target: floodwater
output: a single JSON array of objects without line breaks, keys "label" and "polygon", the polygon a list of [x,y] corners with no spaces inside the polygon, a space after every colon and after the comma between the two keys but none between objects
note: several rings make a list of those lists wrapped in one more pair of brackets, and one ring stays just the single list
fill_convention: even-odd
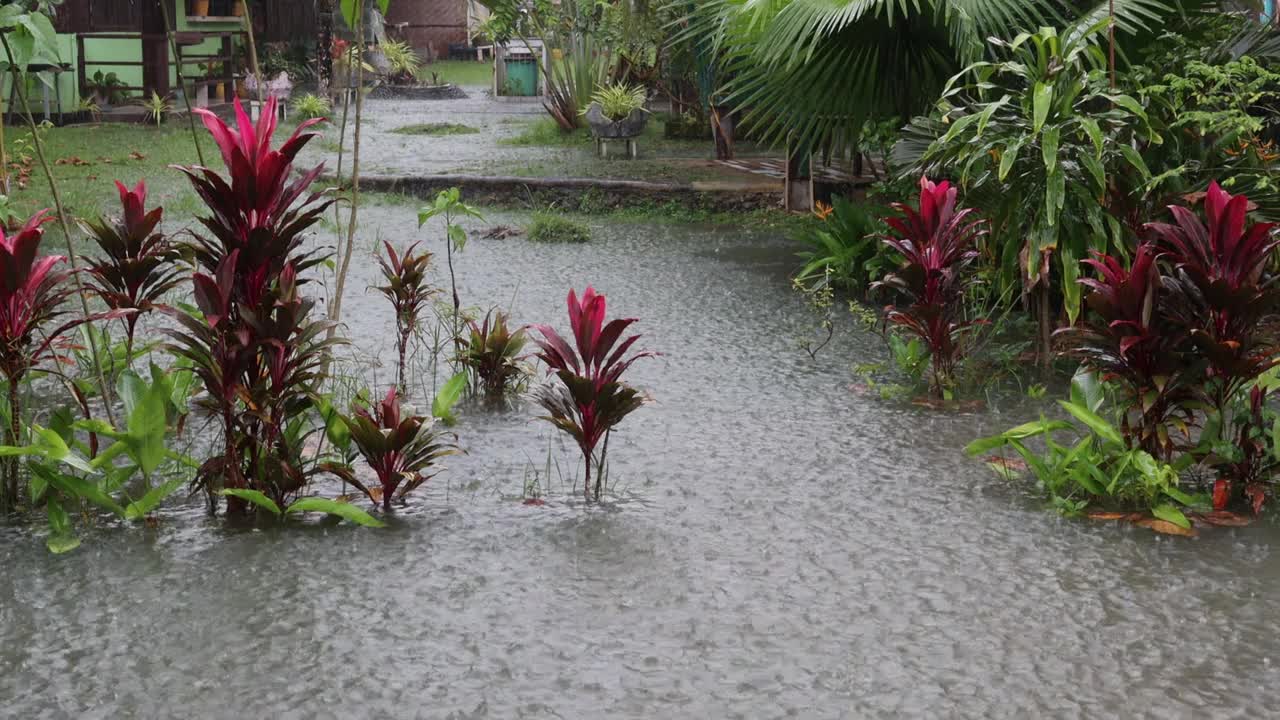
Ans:
[{"label": "floodwater", "polygon": [[[877,340],[846,327],[815,362],[795,346],[809,319],[787,281],[792,249],[769,231],[596,223],[594,243],[571,247],[474,238],[457,260],[461,294],[468,305],[510,304],[518,321],[565,325],[564,295],[591,282],[609,297],[611,314],[638,316],[645,345],[666,355],[634,365],[630,378],[656,400],[627,420],[610,447],[615,494],[601,506],[584,507],[571,489],[577,457],[526,404],[496,413],[466,408],[457,430],[467,451],[381,530],[317,524],[265,530],[234,528],[204,517],[198,502],[165,511],[159,529],[109,527],[87,532],[82,549],[52,557],[32,530],[7,529],[0,541],[0,696],[9,717],[540,718],[1141,717],[1258,716],[1276,701],[1280,658],[1277,534],[1272,525],[1210,531],[1194,540],[1160,537],[1140,529],[1060,519],[959,452],[970,439],[1032,417],[1039,409],[1013,398],[996,410],[946,414],[851,393],[849,363],[883,357]],[[359,255],[348,311],[355,351],[390,359],[390,324],[367,250]],[[417,235],[408,206],[369,211],[366,227],[399,244]],[[521,488],[536,473],[549,492],[545,507],[521,504]]]}]

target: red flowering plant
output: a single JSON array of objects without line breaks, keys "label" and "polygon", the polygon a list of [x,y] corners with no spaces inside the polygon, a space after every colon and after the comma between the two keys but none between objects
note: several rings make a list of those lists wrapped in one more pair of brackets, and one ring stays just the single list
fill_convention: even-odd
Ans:
[{"label": "red flowering plant", "polygon": [[948,182],[935,183],[922,176],[918,209],[899,203],[892,205],[902,216],[884,219],[893,233],[880,240],[900,255],[899,267],[871,286],[871,290],[886,289],[896,292],[901,300],[887,308],[886,320],[920,339],[930,351],[932,375],[931,390],[939,397],[943,396],[951,382],[955,368],[965,351],[964,337],[978,322],[964,318],[964,298],[969,285],[977,281],[968,269],[979,256],[974,243],[987,232],[985,221],[973,217],[973,209],[957,210],[957,189]]},{"label": "red flowering plant", "polygon": [[[606,299],[589,285],[580,301],[572,289],[569,293],[567,303],[575,345],[571,346],[549,325],[532,325],[543,337],[533,339],[540,349],[536,355],[560,381],[559,386],[543,386],[536,397],[548,414],[541,417],[572,437],[581,451],[584,459],[584,495],[587,500],[600,500],[609,434],[625,417],[642,406],[646,400],[640,391],[622,382],[620,377],[637,359],[658,355],[649,351],[628,352],[641,336],[622,337],[625,330],[638,319],[621,318],[605,323]],[[597,470],[594,493],[591,482],[593,464]],[[604,445],[598,458],[593,455],[603,439]]]},{"label": "red flowering plant", "polygon": [[[71,272],[62,266],[65,256],[37,256],[43,233],[42,225],[51,219],[45,210],[33,215],[17,232],[6,235],[0,228],[0,370],[7,384],[9,420],[5,436],[6,446],[22,445],[20,385],[32,371],[54,358],[53,344],[67,331],[85,322],[122,316],[133,311],[123,310],[66,320],[63,301],[75,291],[68,281]],[[19,498],[18,458],[14,455],[7,464],[4,481],[0,486],[0,505],[11,509]]]},{"label": "red flowering plant", "polygon": [[316,194],[304,195],[323,167],[318,166],[290,180],[294,157],[315,134],[303,131],[318,121],[303,122],[277,149],[270,146],[276,125],[275,99],[270,97],[256,126],[235,101],[236,127],[232,128],[211,112],[197,109],[220,150],[227,172],[226,177],[206,167],[182,167],[210,212],[199,220],[208,233],[197,235],[190,247],[199,267],[193,278],[199,314],[174,313],[182,328],[171,332],[173,352],[189,360],[207,392],[200,402],[222,423],[224,451],[202,465],[195,482],[211,493],[228,488],[228,512],[243,511],[246,497],[266,497],[279,507],[304,489],[317,468],[303,460],[304,417],[312,408],[329,348],[342,340],[325,338],[330,323],[313,318],[314,302],[299,295],[302,273],[323,260],[319,253],[302,250],[304,235],[331,203]]},{"label": "red flowering plant", "polygon": [[374,502],[389,510],[393,499],[403,500],[405,496],[434,476],[433,468],[440,458],[458,453],[456,439],[435,429],[435,418],[406,413],[393,386],[381,402],[370,406],[354,405],[352,415],[341,417],[359,451],[378,479],[379,488],[367,488],[345,469],[328,468],[363,492]]},{"label": "red flowering plant", "polygon": [[164,296],[182,282],[182,271],[176,262],[179,252],[158,229],[163,217],[163,207],[146,210],[147,189],[144,180],[131,189],[116,181],[123,213],[117,218],[101,217],[95,221],[85,221],[85,225],[102,254],[88,261],[86,271],[90,278],[89,288],[111,308],[136,310],[125,317],[126,349],[131,352],[137,322],[142,314],[155,308]]}]

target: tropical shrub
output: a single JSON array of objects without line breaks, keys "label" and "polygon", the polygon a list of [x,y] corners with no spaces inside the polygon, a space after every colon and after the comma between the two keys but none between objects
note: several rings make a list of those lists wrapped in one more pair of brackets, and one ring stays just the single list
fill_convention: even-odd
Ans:
[{"label": "tropical shrub", "polygon": [[392,305],[395,314],[397,363],[396,387],[407,393],[405,371],[407,349],[419,327],[422,311],[437,291],[428,283],[426,275],[432,256],[428,251],[417,252],[417,242],[411,245],[399,256],[389,242],[384,241],[385,255],[379,257],[380,269],[386,284],[376,288]]},{"label": "tropical shrub", "polygon": [[[1190,533],[1191,522],[1180,507],[1197,505],[1197,500],[1180,489],[1177,469],[1140,448],[1132,447],[1116,427],[1098,413],[1105,401],[1105,394],[1097,378],[1090,373],[1080,373],[1074,379],[1070,401],[1060,401],[1060,405],[1080,426],[1070,421],[1042,419],[1018,426],[996,436],[975,441],[966,448],[966,454],[976,457],[1004,447],[1013,448],[1036,478],[1037,483],[1056,509],[1065,514],[1078,514],[1094,503],[1109,509],[1140,507],[1151,511],[1152,519],[1172,526],[1157,525],[1157,529],[1180,534]],[[1006,477],[1016,474],[1009,462],[996,459],[992,463]],[[1071,431],[1076,440],[1067,446],[1054,440],[1055,433]],[[1028,442],[1038,438],[1044,443],[1044,452],[1035,452]]]},{"label": "tropical shrub", "polygon": [[863,291],[874,278],[879,278],[892,263],[877,235],[884,231],[878,208],[837,196],[833,198],[832,204],[821,209],[819,215],[822,224],[801,234],[798,239],[808,247],[798,254],[803,263],[795,278],[798,282],[810,289],[829,283],[844,290]]},{"label": "tropical shrub", "polygon": [[1049,27],[1008,40],[990,40],[998,61],[974,63],[950,81],[937,106],[941,120],[919,120],[895,150],[895,159],[919,172],[950,175],[965,192],[966,202],[981,209],[992,224],[983,253],[1000,271],[1001,290],[1019,288],[1026,295],[1035,294],[1041,326],[1041,360],[1049,361],[1049,335],[1060,307],[1071,324],[1077,319],[1080,307],[1079,264],[1090,251],[1116,253],[1128,245],[1124,226],[1108,211],[1109,177],[1126,168],[1143,180],[1150,176],[1138,152],[1130,145],[1134,135],[1148,133],[1146,113],[1134,97],[1110,90],[1103,36],[1105,24],[1069,26],[1060,33]]},{"label": "tropical shrub", "polygon": [[1097,271],[1098,278],[1081,278],[1080,284],[1091,291],[1084,299],[1091,314],[1088,322],[1061,332],[1069,346],[1068,352],[1081,360],[1083,366],[1104,377],[1117,389],[1121,431],[1132,447],[1139,447],[1167,462],[1178,447],[1176,429],[1181,429],[1184,439],[1194,418],[1189,406],[1196,399],[1203,376],[1203,364],[1190,363],[1183,353],[1188,333],[1166,313],[1167,295],[1157,263],[1158,251],[1152,244],[1140,244],[1128,269],[1116,258],[1101,254],[1083,262]]},{"label": "tropical shrub", "polygon": [[1196,352],[1208,361],[1210,393],[1221,412],[1229,399],[1280,361],[1280,335],[1273,324],[1280,319],[1280,289],[1275,286],[1276,277],[1270,269],[1272,252],[1280,243],[1272,234],[1273,223],[1257,223],[1245,227],[1249,201],[1244,195],[1231,196],[1215,182],[1211,183],[1203,200],[1206,224],[1187,207],[1169,206],[1174,223],[1148,223],[1147,228],[1167,250],[1173,271],[1165,282],[1169,292],[1168,314],[1187,331]]},{"label": "tropical shrub", "polygon": [[305,93],[294,99],[292,104],[294,113],[305,119],[327,118],[332,111],[332,105],[329,99],[312,93]]},{"label": "tropical shrub", "polygon": [[434,429],[434,419],[406,413],[393,387],[381,402],[372,407],[355,405],[352,414],[342,418],[354,443],[378,479],[379,488],[367,488],[352,479],[347,480],[366,494],[372,502],[380,504],[384,510],[390,510],[393,498],[401,499],[435,475],[431,470],[440,458],[457,453],[456,443]]},{"label": "tropical shrub", "polygon": [[276,509],[303,490],[317,468],[303,457],[303,444],[308,431],[304,421],[313,404],[328,349],[341,340],[324,338],[330,323],[312,318],[314,301],[299,295],[300,274],[323,259],[302,249],[303,235],[331,203],[314,195],[296,204],[320,172],[319,166],[290,181],[293,159],[314,134],[304,131],[318,120],[304,121],[277,150],[270,146],[276,123],[275,99],[270,97],[256,127],[236,101],[237,130],[210,112],[196,109],[220,150],[229,175],[225,178],[209,168],[181,167],[210,212],[199,220],[208,233],[196,234],[190,249],[199,267],[193,278],[198,313],[173,312],[181,327],[170,332],[172,353],[188,360],[207,391],[199,403],[222,424],[224,450],[203,463],[195,482],[212,495],[225,488],[230,513],[243,512],[249,502],[270,511],[253,493],[266,497]]},{"label": "tropical shrub", "polygon": [[[581,299],[571,289],[567,300],[570,324],[576,345],[571,346],[549,325],[532,325],[543,337],[534,339],[540,350],[536,355],[559,380],[559,385],[541,387],[536,398],[547,414],[541,417],[574,439],[584,457],[584,498],[600,500],[610,432],[628,415],[641,407],[646,401],[640,391],[623,383],[620,377],[636,360],[657,354],[647,351],[628,352],[641,335],[621,336],[637,320],[633,318],[617,318],[605,324],[606,299],[588,286]],[[591,482],[593,464],[596,469],[596,482],[593,493]],[[604,444],[599,457],[594,452],[603,439]]]},{"label": "tropical shrub", "polygon": [[116,184],[122,208],[122,215],[114,220],[104,217],[83,223],[102,254],[87,261],[86,271],[90,278],[89,287],[109,308],[135,311],[124,316],[126,335],[126,357],[131,353],[137,323],[142,314],[155,309],[166,294],[179,285],[183,274],[177,263],[179,252],[165,235],[157,230],[164,214],[162,206],[146,211],[147,188],[143,180],[130,190],[117,180]]},{"label": "tropical shrub", "polygon": [[473,386],[481,390],[490,398],[500,397],[519,384],[525,373],[520,364],[520,354],[527,341],[524,327],[513,330],[509,327],[507,313],[489,311],[481,323],[468,319],[469,334],[458,339],[460,363],[469,371],[473,379]]},{"label": "tropical shrub", "polygon": [[391,83],[404,85],[417,83],[417,75],[422,65],[421,59],[408,43],[401,41],[389,41],[381,43],[379,47],[382,51],[388,64],[388,79]]},{"label": "tropical shrub", "polygon": [[900,300],[887,309],[886,319],[921,340],[930,351],[932,376],[931,389],[939,398],[946,393],[957,364],[965,352],[964,338],[977,323],[964,317],[964,302],[967,285],[974,281],[967,268],[979,257],[974,243],[986,233],[985,221],[974,218],[972,209],[957,210],[957,189],[948,182],[935,183],[922,176],[918,209],[901,204],[891,206],[903,216],[886,218],[892,233],[881,238],[884,244],[900,255],[898,268],[870,287],[894,291]]},{"label": "tropical shrub", "polygon": [[[19,231],[7,234],[0,228],[0,369],[7,386],[8,422],[5,433],[5,444],[12,447],[22,445],[22,409],[20,388],[28,373],[54,358],[54,342],[70,329],[90,320],[118,317],[127,311],[116,311],[103,315],[62,320],[65,314],[62,304],[75,290],[68,280],[70,272],[59,267],[66,259],[62,256],[37,256],[43,235],[42,225],[50,220],[45,210],[28,219]],[[0,486],[0,505],[11,510],[19,500],[19,468],[16,456],[11,455],[6,465],[4,481]]]}]

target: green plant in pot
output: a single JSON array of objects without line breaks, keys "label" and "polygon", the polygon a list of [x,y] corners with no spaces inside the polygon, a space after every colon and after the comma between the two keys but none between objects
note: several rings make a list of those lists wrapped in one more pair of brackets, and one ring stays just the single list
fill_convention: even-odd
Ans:
[{"label": "green plant in pot", "polygon": [[622,138],[635,137],[642,133],[647,122],[648,112],[644,106],[647,95],[644,86],[621,83],[614,83],[600,88],[592,95],[591,103],[583,114],[591,128],[592,134],[598,138]]}]

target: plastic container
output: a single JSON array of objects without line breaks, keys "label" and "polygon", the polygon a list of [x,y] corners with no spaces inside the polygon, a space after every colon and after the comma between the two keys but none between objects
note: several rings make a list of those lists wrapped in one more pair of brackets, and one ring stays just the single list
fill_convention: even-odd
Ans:
[{"label": "plastic container", "polygon": [[514,96],[536,96],[538,75],[536,60],[531,58],[527,59],[507,59],[505,63],[506,75],[506,86],[503,94]]}]

